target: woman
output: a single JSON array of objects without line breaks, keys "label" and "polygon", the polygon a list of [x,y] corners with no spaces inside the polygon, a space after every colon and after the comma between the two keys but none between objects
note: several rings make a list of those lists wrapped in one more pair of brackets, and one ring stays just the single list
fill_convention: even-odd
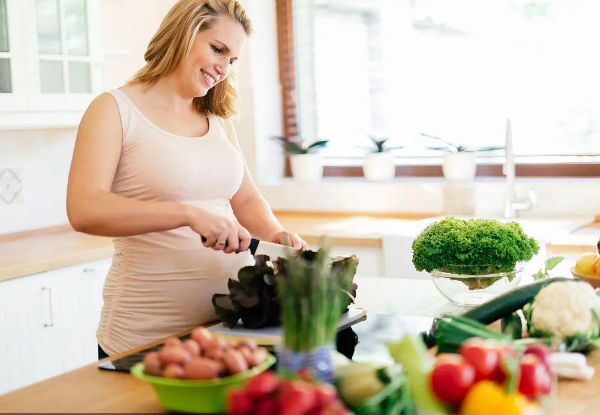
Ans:
[{"label": "woman", "polygon": [[69,221],[75,230],[89,234],[114,237],[115,255],[104,286],[104,304],[97,333],[99,358],[113,355],[216,319],[211,302],[213,293],[227,292],[227,279],[235,278],[240,267],[254,263],[248,249],[251,235],[261,239],[306,248],[305,242],[281,226],[256,188],[244,162],[231,121],[235,93],[228,76],[252,30],[250,20],[238,2],[233,0],[181,0],[172,7],[149,44],[145,55],[146,65],[124,86],[96,97],[87,110],[79,126],[68,183],[67,210]]}]

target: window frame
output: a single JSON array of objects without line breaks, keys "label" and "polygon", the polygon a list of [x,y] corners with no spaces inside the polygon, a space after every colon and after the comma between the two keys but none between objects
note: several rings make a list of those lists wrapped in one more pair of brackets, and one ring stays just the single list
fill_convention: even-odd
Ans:
[{"label": "window frame", "polygon": [[[101,91],[104,85],[101,27],[101,21],[93,16],[100,16],[98,0],[87,0],[86,14],[88,29],[89,55],[83,56],[73,56],[72,61],[84,61],[90,63],[90,73],[91,93],[42,93],[40,89],[39,63],[40,55],[38,49],[35,0],[7,0],[7,14],[9,18],[9,40],[11,50],[15,51],[15,58],[11,65],[13,85],[13,93],[0,94],[0,129],[57,128],[76,126],[88,105]],[[67,64],[71,59],[64,53],[55,56]],[[64,12],[64,4],[60,0],[61,19]],[[65,40],[61,35],[61,43]],[[61,32],[65,32],[62,25]]]},{"label": "window frame", "polygon": [[[293,24],[294,20],[292,0],[276,0],[276,8],[279,62],[279,74],[282,97],[282,135],[296,142],[300,142],[298,123],[297,88]],[[570,161],[546,163],[518,163],[519,156],[516,156],[516,176],[531,178],[555,178],[559,177],[582,178],[600,177],[600,162],[590,161],[587,155],[580,155],[580,161],[574,162]],[[439,163],[430,163],[419,165],[405,165],[396,162],[396,177],[443,177],[442,166],[443,157],[439,156]],[[333,163],[324,157],[324,177],[363,177],[362,158],[351,159],[357,162],[348,164]],[[478,163],[476,171],[476,177],[503,177],[502,162],[497,161],[489,163]],[[288,155],[284,153],[284,177],[292,177],[290,161]],[[564,158],[572,159],[572,155]]]}]

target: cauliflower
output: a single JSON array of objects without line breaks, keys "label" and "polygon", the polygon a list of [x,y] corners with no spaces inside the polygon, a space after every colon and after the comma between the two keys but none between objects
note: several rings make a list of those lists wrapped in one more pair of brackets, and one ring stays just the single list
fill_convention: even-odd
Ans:
[{"label": "cauliflower", "polygon": [[539,291],[531,305],[531,311],[530,320],[535,330],[558,336],[561,340],[576,335],[593,336],[600,330],[591,309],[600,309],[600,299],[590,284],[574,281],[561,281],[550,284]]}]

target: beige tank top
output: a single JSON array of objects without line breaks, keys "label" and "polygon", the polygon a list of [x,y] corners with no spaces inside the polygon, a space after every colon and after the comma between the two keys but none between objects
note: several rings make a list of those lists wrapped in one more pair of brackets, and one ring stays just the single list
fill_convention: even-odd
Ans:
[{"label": "beige tank top", "polygon": [[[199,236],[187,226],[173,230],[114,239],[115,254],[103,290],[104,302],[97,334],[98,343],[107,354],[112,355],[217,319],[211,301],[213,293],[227,293],[228,278],[236,278],[240,267],[255,263],[250,253],[228,254],[203,247]],[[209,117],[209,132],[201,137],[182,137],[162,130],[147,119],[122,90],[118,89],[109,91],[116,101],[120,112],[123,132],[122,150],[111,191],[122,196],[145,201],[171,201],[189,204],[229,217],[234,217],[230,201],[242,183],[244,168],[243,158],[227,137],[224,120],[218,117]]]}]

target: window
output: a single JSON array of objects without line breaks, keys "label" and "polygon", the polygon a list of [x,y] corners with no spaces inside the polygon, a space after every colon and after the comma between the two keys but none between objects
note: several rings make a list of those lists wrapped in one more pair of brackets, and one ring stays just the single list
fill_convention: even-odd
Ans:
[{"label": "window", "polygon": [[64,123],[66,119],[76,120],[96,94],[102,89],[102,52],[99,46],[99,21],[91,16],[98,16],[96,0],[0,0],[0,105],[0,120],[4,126],[12,121],[26,125],[31,113],[41,114],[45,122]]},{"label": "window", "polygon": [[[399,168],[423,171],[422,166],[435,166],[440,175],[441,151],[427,149],[441,144],[428,136],[438,137],[466,146],[504,146],[506,120],[510,117],[518,168],[527,175],[600,175],[600,80],[600,60],[595,59],[596,39],[600,38],[600,3],[583,0],[496,0],[490,3],[471,0],[375,0],[368,2],[352,0],[280,0],[280,7],[287,2],[291,10],[295,83],[293,87],[296,100],[295,117],[286,117],[286,123],[296,123],[299,136],[304,140],[331,139],[330,146],[325,152],[330,166],[361,166],[367,134],[389,138],[391,145],[405,146],[397,151]],[[482,174],[499,174],[504,152],[479,153]],[[286,15],[279,13],[280,34]],[[339,174],[352,174],[351,170],[338,168]]]}]

